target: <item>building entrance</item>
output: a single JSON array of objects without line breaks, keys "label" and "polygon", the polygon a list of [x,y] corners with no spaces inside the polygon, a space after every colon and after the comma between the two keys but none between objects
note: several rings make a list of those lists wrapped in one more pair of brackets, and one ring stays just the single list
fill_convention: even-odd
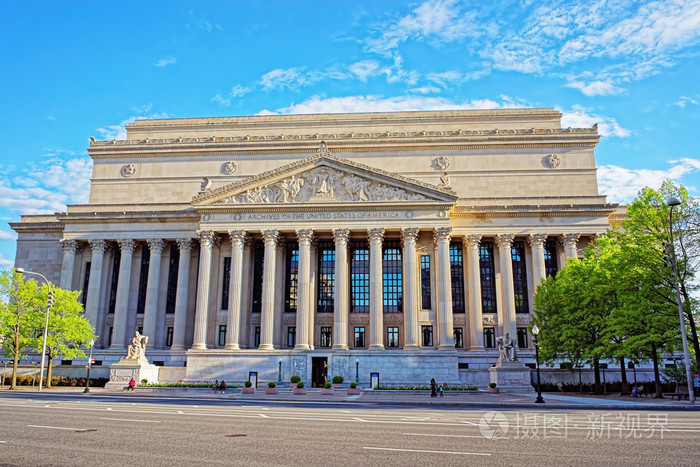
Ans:
[{"label": "building entrance", "polygon": [[328,368],[327,361],[327,357],[312,357],[312,387],[323,387],[327,379],[327,372]]}]

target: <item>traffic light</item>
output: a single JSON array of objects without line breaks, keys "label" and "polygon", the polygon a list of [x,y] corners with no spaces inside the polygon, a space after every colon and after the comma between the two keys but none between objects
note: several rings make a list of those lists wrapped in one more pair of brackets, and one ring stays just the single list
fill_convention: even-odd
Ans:
[{"label": "traffic light", "polygon": [[53,306],[54,300],[54,291],[49,291],[48,296],[47,303],[47,307],[50,308]]},{"label": "traffic light", "polygon": [[672,268],[674,264],[674,257],[673,246],[670,242],[666,241],[665,240],[662,244],[664,248],[664,258],[666,265],[666,267]]}]

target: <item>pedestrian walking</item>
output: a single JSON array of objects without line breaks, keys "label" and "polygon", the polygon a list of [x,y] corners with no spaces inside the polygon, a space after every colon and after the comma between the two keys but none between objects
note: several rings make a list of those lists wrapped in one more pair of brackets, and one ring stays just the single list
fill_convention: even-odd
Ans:
[{"label": "pedestrian walking", "polygon": [[437,395],[437,384],[434,378],[432,378],[430,383],[431,393],[431,397],[436,397]]},{"label": "pedestrian walking", "polygon": [[438,388],[439,396],[439,397],[443,397],[444,396],[443,391],[443,386],[441,383]]}]

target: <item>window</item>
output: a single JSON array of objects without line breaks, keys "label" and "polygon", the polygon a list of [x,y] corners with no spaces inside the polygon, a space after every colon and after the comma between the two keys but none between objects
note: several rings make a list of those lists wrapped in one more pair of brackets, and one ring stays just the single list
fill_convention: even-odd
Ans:
[{"label": "window", "polygon": [[399,328],[397,327],[388,327],[387,330],[387,346],[390,347],[399,347]]},{"label": "window", "polygon": [[354,347],[365,347],[365,327],[355,327],[354,330]]},{"label": "window", "polygon": [[89,285],[89,279],[91,267],[91,262],[87,262],[86,265],[84,280],[82,295],[81,300],[83,307],[85,307],[87,302],[87,298]]},{"label": "window", "polygon": [[484,341],[484,347],[487,348],[494,348],[496,347],[495,342],[495,332],[493,327],[484,327],[483,331]]},{"label": "window", "polygon": [[108,342],[108,347],[111,346],[112,343],[113,327],[109,327]]},{"label": "window", "polygon": [[226,343],[226,338],[227,326],[225,325],[221,325],[219,326],[218,345],[223,347]]},{"label": "window", "polygon": [[296,327],[292,326],[289,326],[287,330],[287,347],[292,348],[295,346],[296,334]]},{"label": "window", "polygon": [[422,309],[431,309],[432,304],[431,299],[430,260],[429,255],[420,255],[420,265],[421,287],[421,303]]},{"label": "window", "polygon": [[384,243],[383,264],[382,268],[383,299],[383,312],[402,312],[402,295],[403,291],[402,282],[402,257],[400,247],[400,242],[389,240]]},{"label": "window", "polygon": [[524,242],[520,241],[515,241],[511,250],[513,274],[514,287],[515,309],[516,313],[529,313],[528,296],[527,281],[525,259],[525,251]]},{"label": "window", "polygon": [[254,243],[253,279],[252,312],[257,313],[261,312],[263,285],[264,244],[264,241],[259,240]]},{"label": "window", "polygon": [[117,246],[114,250],[114,255],[112,271],[111,283],[108,308],[108,313],[113,314],[115,309],[117,288],[118,285],[120,261],[121,257],[120,248]]},{"label": "window", "polygon": [[528,343],[527,328],[522,327],[518,327],[517,330],[517,344],[519,348],[526,348],[528,347]]},{"label": "window", "polygon": [[260,346],[260,336],[261,330],[260,326],[256,326],[254,329],[254,347],[256,347],[256,348]]},{"label": "window", "polygon": [[423,347],[429,347],[433,346],[433,336],[432,325],[428,325],[426,326],[422,326],[422,343]]},{"label": "window", "polygon": [[229,290],[230,284],[231,262],[231,257],[224,257],[223,273],[223,277],[221,301],[221,310],[229,310]]},{"label": "window", "polygon": [[296,313],[297,309],[298,291],[298,276],[299,254],[298,242],[290,242],[287,243],[286,268],[285,299],[285,312]]},{"label": "window", "polygon": [[144,314],[145,306],[148,278],[148,274],[150,259],[150,250],[146,244],[142,248],[142,252],[140,268],[138,293],[137,308],[137,314]]},{"label": "window", "polygon": [[461,242],[450,242],[450,249],[451,280],[452,294],[452,299],[453,313],[465,313],[464,286],[463,252]]},{"label": "window", "polygon": [[545,244],[544,250],[545,260],[545,269],[547,277],[551,276],[555,276],[558,270],[557,257],[557,253],[556,242],[553,240],[548,240]]},{"label": "window", "polygon": [[458,328],[454,328],[454,334],[455,348],[462,348],[464,347],[463,338],[463,328],[459,327]]},{"label": "window", "polygon": [[175,314],[175,308],[177,289],[178,274],[180,255],[180,251],[177,245],[171,245],[170,251],[168,276],[166,300],[165,310],[167,314]]},{"label": "window", "polygon": [[366,242],[351,242],[351,275],[350,279],[351,285],[351,312],[369,312],[369,251]]},{"label": "window", "polygon": [[482,241],[479,247],[480,256],[479,260],[480,266],[481,297],[482,301],[482,313],[496,313],[496,302],[495,275],[493,246],[493,242],[486,241]]},{"label": "window", "polygon": [[332,343],[332,327],[321,327],[321,337],[320,346],[323,347],[331,347]]},{"label": "window", "polygon": [[139,326],[137,329],[137,331],[141,334],[143,334],[143,326]]},{"label": "window", "polygon": [[332,313],[334,308],[334,290],[335,268],[335,251],[333,242],[321,241],[318,247],[318,262],[317,313]]},{"label": "window", "polygon": [[173,337],[174,327],[169,327],[167,328],[166,339],[166,346],[170,347],[171,345],[172,347]]}]

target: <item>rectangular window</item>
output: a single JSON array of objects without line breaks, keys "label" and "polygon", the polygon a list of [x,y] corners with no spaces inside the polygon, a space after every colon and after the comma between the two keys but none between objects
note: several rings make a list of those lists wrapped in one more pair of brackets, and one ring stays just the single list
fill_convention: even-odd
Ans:
[{"label": "rectangular window", "polygon": [[517,344],[519,348],[527,348],[528,346],[528,341],[527,328],[522,327],[518,327],[517,330]]},{"label": "rectangular window", "polygon": [[464,347],[463,338],[463,328],[459,327],[455,328],[454,329],[454,334],[455,348],[462,348]]},{"label": "rectangular window", "polygon": [[253,284],[252,307],[252,312],[257,313],[261,312],[262,299],[263,283],[264,248],[264,242],[260,240],[253,243],[254,252],[253,271]]},{"label": "rectangular window", "polygon": [[399,327],[388,327],[387,330],[387,346],[390,347],[399,347]]},{"label": "rectangular window", "polygon": [[150,259],[150,248],[145,244],[142,248],[142,254],[141,259],[139,281],[137,308],[137,314],[144,314],[145,306],[148,278],[148,274]]},{"label": "rectangular window", "polygon": [[425,347],[429,347],[433,346],[433,329],[432,325],[428,325],[426,326],[422,326],[422,346]]},{"label": "rectangular window", "polygon": [[108,347],[111,346],[112,343],[113,327],[109,327],[108,342]]},{"label": "rectangular window", "polygon": [[256,326],[254,329],[254,347],[256,347],[256,348],[260,346],[260,336],[261,330],[260,326]]},{"label": "rectangular window", "polygon": [[354,330],[354,347],[365,347],[365,327],[355,327]]},{"label": "rectangular window", "polygon": [[511,250],[514,288],[515,302],[515,309],[516,313],[529,313],[527,279],[525,259],[525,249],[524,242],[520,241],[515,241]]},{"label": "rectangular window", "polygon": [[483,329],[484,343],[484,347],[487,348],[494,348],[496,347],[495,342],[495,331],[493,327],[484,327]]},{"label": "rectangular window", "polygon": [[420,255],[420,266],[421,288],[421,303],[422,309],[431,309],[432,305],[431,300],[431,288],[430,265],[430,259],[429,255]]},{"label": "rectangular window", "polygon": [[219,346],[223,346],[226,344],[226,340],[227,326],[225,325],[220,325],[219,327],[218,344]]},{"label": "rectangular window", "polygon": [[317,313],[332,313],[334,310],[334,290],[335,268],[335,248],[333,242],[321,241],[318,246],[318,262]]},{"label": "rectangular window", "polygon": [[557,257],[557,253],[556,242],[553,240],[547,240],[544,247],[545,263],[545,269],[547,277],[551,276],[555,276],[558,270]]},{"label": "rectangular window", "polygon": [[292,348],[294,348],[296,339],[296,327],[292,326],[291,326],[286,330],[288,330],[287,335],[287,347]]},{"label": "rectangular window", "polygon": [[351,245],[351,311],[354,312],[369,312],[369,252],[366,242],[352,242]]},{"label": "rectangular window", "polygon": [[298,242],[287,242],[286,269],[285,298],[285,312],[296,313],[297,309],[298,291],[298,276],[299,254]]},{"label": "rectangular window", "polygon": [[172,346],[173,337],[174,329],[173,327],[167,327],[166,340],[166,346],[168,346],[168,347]]},{"label": "rectangular window", "polygon": [[482,241],[479,246],[480,258],[479,256],[482,308],[482,313],[496,313],[497,309],[496,304],[495,273],[494,263],[493,242],[486,241]]},{"label": "rectangular window", "polygon": [[89,286],[89,280],[91,268],[91,262],[87,262],[86,265],[84,280],[82,295],[81,300],[83,307],[85,307],[87,302],[87,298]]},{"label": "rectangular window", "polygon": [[108,313],[113,314],[115,309],[117,288],[118,284],[120,263],[121,255],[120,248],[117,246],[114,250],[114,254],[112,272],[110,292],[109,298],[108,309]]},{"label": "rectangular window", "polygon": [[453,313],[465,313],[464,284],[463,251],[461,242],[450,242],[450,249],[451,280],[452,294]]},{"label": "rectangular window", "polygon": [[141,334],[143,334],[143,326],[139,326],[138,328],[137,326],[137,331]]},{"label": "rectangular window", "polygon": [[180,256],[180,251],[177,245],[171,245],[170,251],[169,262],[168,278],[165,310],[167,314],[175,314],[175,308],[177,289],[178,275]]},{"label": "rectangular window", "polygon": [[231,262],[231,257],[224,257],[223,272],[223,282],[221,288],[222,292],[221,299],[221,310],[229,310],[229,292],[230,284]]},{"label": "rectangular window", "polygon": [[385,313],[390,312],[403,312],[402,301],[403,288],[402,281],[402,256],[400,248],[400,241],[389,240],[384,242],[383,263],[382,267],[383,303],[383,310]]},{"label": "rectangular window", "polygon": [[323,347],[331,347],[332,345],[332,327],[321,327],[321,337],[320,346]]}]

